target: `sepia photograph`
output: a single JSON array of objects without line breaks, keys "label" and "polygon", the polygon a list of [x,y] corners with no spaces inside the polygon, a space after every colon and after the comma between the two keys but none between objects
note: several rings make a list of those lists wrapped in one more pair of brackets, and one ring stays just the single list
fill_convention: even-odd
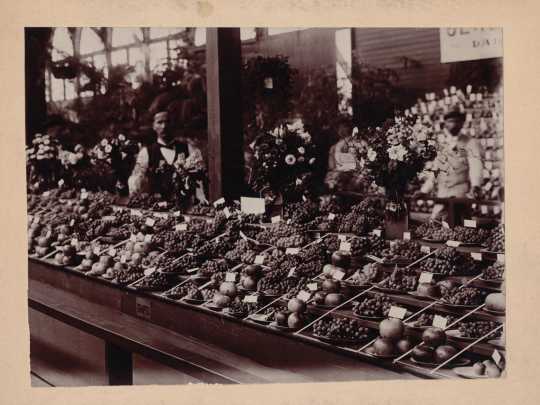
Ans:
[{"label": "sepia photograph", "polygon": [[31,387],[84,387],[118,385],[257,384],[419,380],[471,380],[508,378],[506,349],[505,212],[503,27],[160,27],[28,26],[24,28],[25,143],[26,171],[29,356]]}]

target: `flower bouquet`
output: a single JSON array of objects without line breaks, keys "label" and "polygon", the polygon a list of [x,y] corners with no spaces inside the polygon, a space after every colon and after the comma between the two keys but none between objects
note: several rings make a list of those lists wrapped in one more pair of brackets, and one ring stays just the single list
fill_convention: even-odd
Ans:
[{"label": "flower bouquet", "polygon": [[56,139],[52,138],[48,135],[36,134],[32,142],[32,145],[26,148],[27,164],[27,172],[28,184],[30,188],[37,191],[56,187],[59,176],[61,170],[61,166],[58,157],[59,145]]},{"label": "flower bouquet", "polygon": [[[369,128],[361,134],[355,131],[351,148],[358,161],[358,167],[379,186],[384,188],[387,199],[386,212],[386,222],[402,223],[396,232],[387,229],[391,237],[402,237],[402,233],[407,227],[407,208],[403,200],[408,183],[416,177],[425,167],[426,163],[434,159],[437,153],[435,132],[429,122],[424,121],[421,117],[408,112],[384,123],[382,127]],[[362,147],[357,147],[362,139],[369,140],[369,146],[364,143]]]},{"label": "flower bouquet", "polygon": [[253,159],[249,183],[254,191],[263,195],[277,198],[280,194],[287,202],[293,202],[301,200],[303,196],[309,195],[312,191],[312,173],[315,161],[314,150],[310,134],[304,131],[302,122],[298,120],[293,123],[280,125],[270,132],[265,132],[257,136],[250,146],[253,151]]}]

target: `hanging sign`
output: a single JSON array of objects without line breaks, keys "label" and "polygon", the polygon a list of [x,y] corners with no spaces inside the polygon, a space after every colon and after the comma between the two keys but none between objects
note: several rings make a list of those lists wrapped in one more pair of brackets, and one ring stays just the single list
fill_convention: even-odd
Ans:
[{"label": "hanging sign", "polygon": [[440,41],[441,63],[445,63],[493,58],[499,58],[503,56],[503,50],[502,39],[503,33],[502,28],[440,28]]},{"label": "hanging sign", "polygon": [[265,198],[241,197],[241,211],[247,214],[265,214]]}]

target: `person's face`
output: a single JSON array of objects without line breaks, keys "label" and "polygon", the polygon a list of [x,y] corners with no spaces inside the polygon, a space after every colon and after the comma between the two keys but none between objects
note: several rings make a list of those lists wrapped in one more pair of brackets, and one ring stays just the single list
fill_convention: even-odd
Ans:
[{"label": "person's face", "polygon": [[168,114],[166,113],[160,113],[155,115],[153,123],[153,128],[156,133],[157,133],[158,137],[164,138],[168,138],[169,136],[169,132],[171,131],[168,131],[169,123]]},{"label": "person's face", "polygon": [[451,134],[456,135],[458,135],[463,125],[461,120],[454,118],[450,118],[446,120],[445,121],[445,126]]}]

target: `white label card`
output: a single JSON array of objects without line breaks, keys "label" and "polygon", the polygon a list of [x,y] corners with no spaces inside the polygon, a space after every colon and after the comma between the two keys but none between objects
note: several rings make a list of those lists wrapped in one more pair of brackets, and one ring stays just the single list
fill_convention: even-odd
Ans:
[{"label": "white label card", "polygon": [[497,366],[499,366],[501,365],[502,357],[499,351],[495,349],[492,355],[492,359],[493,359]]},{"label": "white label card", "polygon": [[478,261],[482,261],[483,260],[482,253],[476,252],[471,252],[471,256],[474,260]]},{"label": "white label card", "polygon": [[444,330],[446,328],[448,321],[449,320],[445,317],[439,315],[435,315],[433,319],[432,326],[439,328]]},{"label": "white label card", "polygon": [[454,241],[450,240],[446,242],[447,246],[454,247],[459,247],[461,244],[462,243],[458,241]]},{"label": "white label card", "polygon": [[343,241],[341,242],[345,242],[347,240],[347,236],[345,235],[338,235],[338,240]]},{"label": "white label card", "polygon": [[144,274],[145,276],[149,276],[150,275],[156,271],[156,267],[153,267],[149,268],[145,270],[144,269]]},{"label": "white label card", "polygon": [[373,230],[373,235],[377,236],[378,237],[382,237],[382,230],[380,229],[377,229]]},{"label": "white label card", "polygon": [[388,316],[389,317],[400,319],[402,319],[404,318],[407,311],[407,309],[402,307],[395,306],[391,306]]},{"label": "white label card", "polygon": [[505,255],[503,254],[497,254],[497,262],[501,263],[505,263]]},{"label": "white label card", "polygon": [[258,296],[256,295],[248,295],[244,297],[243,301],[246,303],[258,303]]},{"label": "white label card", "polygon": [[186,223],[190,223],[191,221],[191,217],[185,216],[184,217],[184,222]]},{"label": "white label card", "polygon": [[95,247],[93,248],[93,252],[95,255],[99,255],[101,251],[99,247]]},{"label": "white label card", "polygon": [[231,213],[228,207],[225,207],[223,210],[224,213],[227,219],[228,218],[231,216]]},{"label": "white label card", "polygon": [[241,211],[247,214],[265,214],[265,198],[241,197],[240,201],[241,203]]},{"label": "white label card", "polygon": [[431,251],[430,247],[428,246],[423,245],[422,247],[421,245],[420,251],[423,253],[425,253],[429,254]]},{"label": "white label card", "polygon": [[254,264],[263,264],[265,259],[265,256],[263,255],[257,255],[254,260]]},{"label": "white label card", "polygon": [[65,183],[63,179],[60,179],[58,182],[58,186],[61,187],[63,187],[61,186]]},{"label": "white label card", "polygon": [[466,219],[465,221],[464,219],[464,225],[465,227],[476,228],[477,226],[477,224],[475,220],[470,220]]},{"label": "white label card", "polygon": [[88,198],[88,193],[86,192],[82,192],[80,197],[82,201],[83,200],[84,200]]},{"label": "white label card", "polygon": [[75,219],[72,219],[69,224],[69,226],[72,226],[70,227],[74,226],[75,222]]},{"label": "white label card", "polygon": [[158,203],[158,207],[164,208],[167,207],[167,202],[163,201]]},{"label": "white label card", "polygon": [[275,216],[271,218],[271,223],[277,223],[281,222],[281,217],[279,216]]},{"label": "white label card", "polygon": [[76,238],[72,238],[70,244],[75,247],[77,247],[79,243],[78,239]]},{"label": "white label card", "polygon": [[300,249],[298,248],[287,248],[285,252],[285,254],[295,255],[299,253],[300,251]]},{"label": "white label card", "polygon": [[145,225],[152,227],[154,226],[155,222],[155,220],[151,218],[147,218],[145,222]]},{"label": "white label card", "polygon": [[311,293],[307,291],[300,291],[297,296],[297,298],[305,302],[307,302],[311,297]]},{"label": "white label card", "polygon": [[231,272],[227,272],[225,276],[225,281],[228,282],[236,282],[237,278],[237,273]]},{"label": "white label card", "polygon": [[295,274],[296,267],[292,267],[294,268],[291,268],[289,272],[287,277],[295,277],[296,272]]},{"label": "white label card", "polygon": [[46,238],[50,238],[52,236],[52,232],[50,229],[48,232],[47,230],[46,237]]},{"label": "white label card", "polygon": [[144,236],[144,242],[151,242],[152,238],[152,235],[150,234],[148,234]]},{"label": "white label card", "polygon": [[114,257],[115,256],[117,252],[115,248],[111,248],[108,250],[108,254],[112,257]]},{"label": "white label card", "polygon": [[500,206],[496,205],[497,206],[493,206],[493,211],[495,215],[497,215],[501,213],[501,209]]},{"label": "white label card", "polygon": [[45,198],[49,197],[50,193],[49,191],[44,191],[46,192],[43,192],[42,196]]},{"label": "white label card", "polygon": [[122,255],[120,259],[120,262],[124,264],[127,262],[127,257],[124,255]]},{"label": "white label card", "polygon": [[221,198],[217,200],[213,203],[214,207],[216,207],[221,204],[224,204],[225,203],[225,199],[223,198]]},{"label": "white label card", "polygon": [[347,242],[341,242],[339,248],[340,251],[350,252],[351,250],[351,243]]},{"label": "white label card", "polygon": [[309,283],[311,284],[307,284],[307,288],[311,291],[313,292],[318,290],[318,284],[316,283]]},{"label": "white label card", "polygon": [[419,279],[419,283],[431,283],[433,279],[433,274],[429,272],[422,272],[420,275]]},{"label": "white label card", "polygon": [[411,240],[411,233],[409,232],[404,232],[403,235],[403,240]]},{"label": "white label card", "polygon": [[155,212],[153,215],[158,218],[167,219],[168,219],[168,214],[166,213]]},{"label": "white label card", "polygon": [[336,214],[330,213],[328,215],[328,220],[332,220],[335,219],[336,216],[334,215]]},{"label": "white label card", "polygon": [[345,274],[343,271],[338,270],[333,273],[332,277],[337,280],[342,280],[344,278]]},{"label": "white label card", "polygon": [[178,217],[181,216],[181,212],[179,211],[175,211],[173,214],[174,217]]},{"label": "white label card", "polygon": [[137,239],[136,235],[132,234],[131,233],[130,240],[132,242],[136,242],[137,240]]},{"label": "white label card", "polygon": [[480,210],[481,208],[481,213],[484,215],[488,214],[488,206],[486,205],[481,205]]},{"label": "white label card", "polygon": [[188,226],[187,223],[182,223],[175,226],[175,231],[186,231]]}]

